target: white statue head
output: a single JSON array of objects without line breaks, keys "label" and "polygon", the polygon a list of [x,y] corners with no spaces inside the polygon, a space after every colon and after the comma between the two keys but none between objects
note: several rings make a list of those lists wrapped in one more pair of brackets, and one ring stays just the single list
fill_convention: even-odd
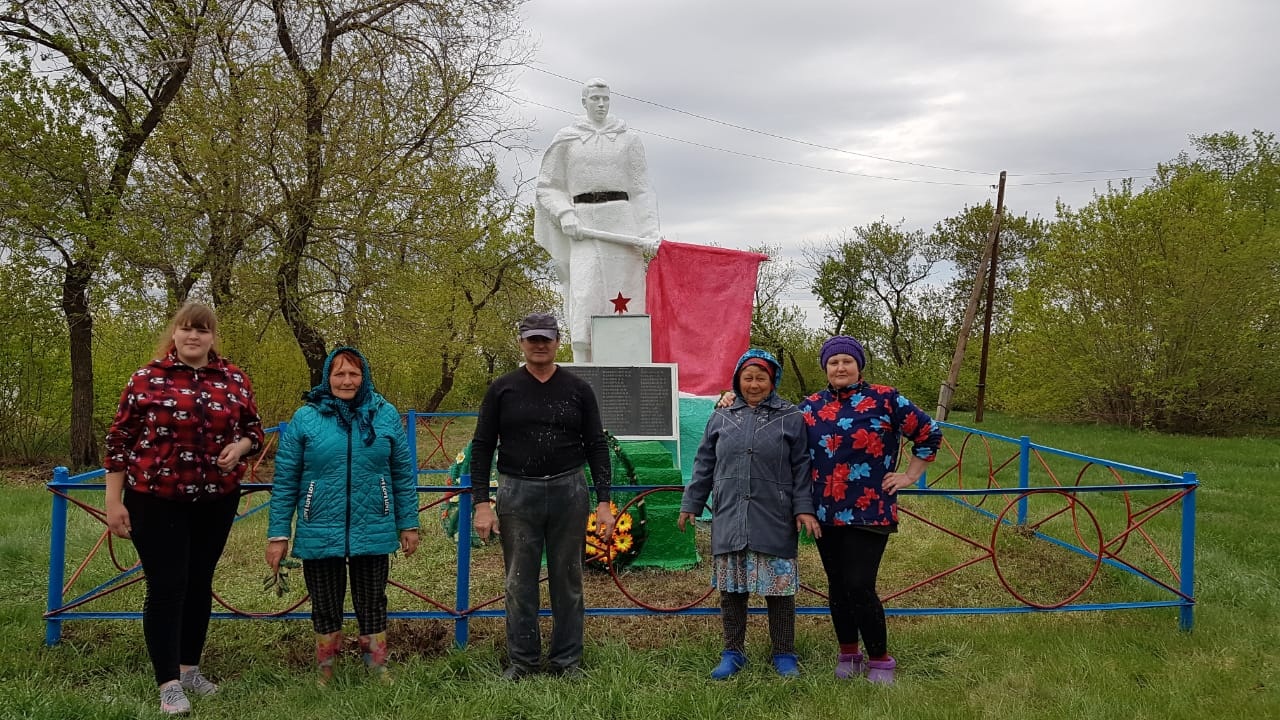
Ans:
[{"label": "white statue head", "polygon": [[606,81],[598,76],[586,81],[582,90],[582,104],[590,121],[597,125],[604,124],[608,116],[610,104],[610,90]]}]

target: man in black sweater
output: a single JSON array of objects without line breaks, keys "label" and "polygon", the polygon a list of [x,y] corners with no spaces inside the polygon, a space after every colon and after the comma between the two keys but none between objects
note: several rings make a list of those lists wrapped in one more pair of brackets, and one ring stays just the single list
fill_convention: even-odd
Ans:
[{"label": "man in black sweater", "polygon": [[[583,467],[589,464],[596,491],[598,532],[607,543],[611,538],[615,522],[610,506],[611,465],[597,402],[589,384],[554,363],[560,344],[558,322],[551,314],[533,313],[519,324],[520,346],[527,364],[494,380],[483,398],[471,450],[472,491],[475,507],[474,527],[481,540],[499,532],[503,550],[505,574],[507,648],[510,664],[503,676],[514,680],[536,672],[541,664],[541,641],[538,624],[540,563],[545,545],[553,628],[547,663],[552,674],[579,674],[583,643],[584,610],[582,569],[589,498]],[[496,448],[499,503],[496,515],[489,499],[489,474]]]}]

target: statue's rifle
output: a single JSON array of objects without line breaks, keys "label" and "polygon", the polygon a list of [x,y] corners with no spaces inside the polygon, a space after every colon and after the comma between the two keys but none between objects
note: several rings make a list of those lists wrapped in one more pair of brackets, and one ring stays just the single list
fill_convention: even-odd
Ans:
[{"label": "statue's rifle", "polygon": [[578,233],[580,238],[588,238],[637,248],[646,251],[655,251],[659,240],[655,238],[645,238],[583,227],[579,227]]}]

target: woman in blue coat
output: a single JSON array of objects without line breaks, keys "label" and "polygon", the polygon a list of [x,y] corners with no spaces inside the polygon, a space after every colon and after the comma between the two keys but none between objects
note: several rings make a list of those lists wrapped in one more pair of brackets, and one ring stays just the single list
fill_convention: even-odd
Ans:
[{"label": "woman in blue coat", "polygon": [[752,348],[739,359],[732,382],[736,399],[731,406],[716,410],[708,422],[681,505],[678,524],[681,529],[700,512],[714,490],[714,508],[712,522],[713,586],[720,590],[725,650],[711,677],[726,680],[746,666],[744,647],[749,593],[765,596],[768,611],[773,667],[786,678],[800,674],[794,648],[795,596],[798,586],[797,543],[800,528],[817,535],[819,528],[813,505],[807,437],[800,411],[774,392],[783,368],[769,352]]},{"label": "woman in blue coat", "polygon": [[304,576],[312,605],[312,620],[316,636],[316,656],[323,684],[333,677],[333,664],[341,646],[342,611],[349,569],[353,603],[360,631],[359,643],[367,666],[376,673],[385,674],[389,555],[400,549],[410,557],[419,544],[416,477],[399,411],[375,390],[367,360],[356,348],[338,347],[326,358],[322,383],[303,396],[307,403],[296,412],[281,437],[276,456],[266,555],[267,564],[277,571],[293,536],[293,556],[302,560]]}]

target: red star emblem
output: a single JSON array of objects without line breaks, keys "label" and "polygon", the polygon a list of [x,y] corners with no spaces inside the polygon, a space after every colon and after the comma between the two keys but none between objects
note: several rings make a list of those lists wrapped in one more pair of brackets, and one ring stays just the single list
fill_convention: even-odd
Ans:
[{"label": "red star emblem", "polygon": [[622,314],[627,312],[627,306],[631,299],[632,298],[624,297],[620,291],[616,298],[610,300],[614,306],[614,312],[617,314]]}]

